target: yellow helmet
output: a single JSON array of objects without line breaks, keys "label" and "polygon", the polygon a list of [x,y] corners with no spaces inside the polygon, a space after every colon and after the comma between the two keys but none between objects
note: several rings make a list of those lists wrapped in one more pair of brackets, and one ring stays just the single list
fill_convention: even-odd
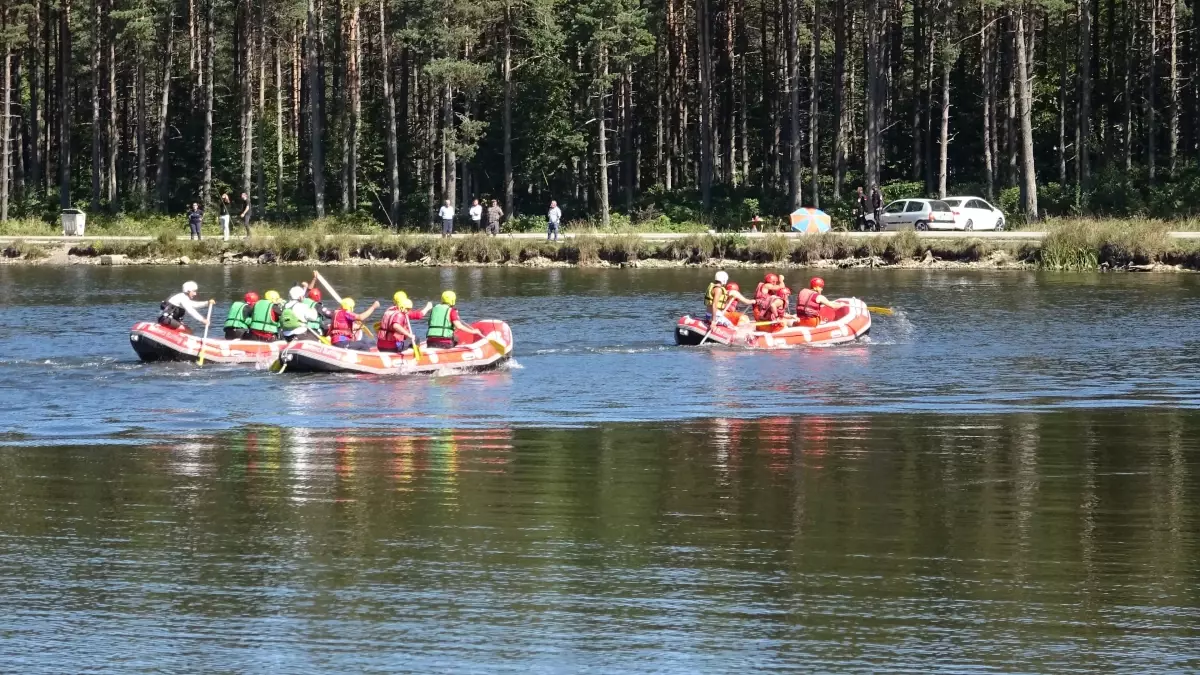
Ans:
[{"label": "yellow helmet", "polygon": [[280,301],[281,297],[277,291],[273,290],[269,290],[264,294],[263,299],[265,299],[272,303],[276,303]]},{"label": "yellow helmet", "polygon": [[445,290],[441,296],[442,303],[452,306],[456,304],[457,297],[455,292],[451,290]]},{"label": "yellow helmet", "polygon": [[405,310],[413,309],[414,305],[411,299],[405,297],[401,299],[403,303],[398,305]]},{"label": "yellow helmet", "polygon": [[355,306],[355,302],[353,298],[347,297],[342,299],[341,304],[342,309],[349,311],[353,310]]},{"label": "yellow helmet", "polygon": [[408,295],[403,291],[398,291],[394,294],[393,299],[396,305],[402,307],[404,302],[408,301]]}]

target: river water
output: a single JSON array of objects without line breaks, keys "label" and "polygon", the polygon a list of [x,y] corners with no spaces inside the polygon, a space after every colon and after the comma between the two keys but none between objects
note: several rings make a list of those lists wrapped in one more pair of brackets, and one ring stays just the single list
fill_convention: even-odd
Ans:
[{"label": "river water", "polygon": [[[399,287],[421,300],[453,286],[465,317],[507,319],[517,342],[512,366],[491,374],[395,380],[361,376],[275,375],[252,367],[137,363],[126,332],[186,279],[174,268],[0,267],[0,411],[0,672],[431,672],[725,672],[733,670],[1140,672],[1194,672],[1200,668],[1200,513],[1200,364],[1196,334],[1200,276],[829,270],[827,291],[898,309],[895,317],[877,317],[869,340],[846,347],[756,353],[672,346],[671,325],[681,313],[697,311],[709,271],[331,268],[325,275],[346,295],[386,298]],[[202,292],[228,302],[247,290],[285,290],[305,269],[188,268]],[[733,278],[751,288],[758,274],[739,270]]]}]

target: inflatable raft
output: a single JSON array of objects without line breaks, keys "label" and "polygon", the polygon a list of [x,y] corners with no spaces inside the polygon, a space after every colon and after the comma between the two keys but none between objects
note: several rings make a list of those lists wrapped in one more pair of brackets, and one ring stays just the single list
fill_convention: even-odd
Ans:
[{"label": "inflatable raft", "polygon": [[[183,330],[172,329],[155,322],[141,322],[134,325],[130,334],[131,346],[142,361],[198,361],[201,349],[202,337]],[[211,337],[204,341],[205,361],[220,363],[269,363],[275,361],[286,342],[280,341],[268,343],[254,340],[228,340]]]},{"label": "inflatable raft", "polygon": [[455,335],[459,345],[452,348],[438,349],[421,346],[419,359],[411,349],[400,353],[345,349],[310,341],[294,342],[287,345],[279,355],[285,372],[350,372],[381,375],[408,375],[412,374],[474,372],[496,368],[510,357],[513,349],[513,339],[509,326],[501,321],[480,321],[471,325],[485,334],[485,339],[459,332]]},{"label": "inflatable raft", "polygon": [[781,327],[773,330],[774,326],[756,327],[749,321],[736,328],[717,326],[709,333],[710,326],[705,320],[684,316],[678,322],[674,333],[676,345],[698,345],[702,342],[736,346],[754,349],[774,349],[810,345],[829,345],[850,342],[867,335],[871,326],[871,317],[866,305],[856,297],[836,300],[845,306],[837,310],[823,308],[822,324],[815,326],[797,326]]}]

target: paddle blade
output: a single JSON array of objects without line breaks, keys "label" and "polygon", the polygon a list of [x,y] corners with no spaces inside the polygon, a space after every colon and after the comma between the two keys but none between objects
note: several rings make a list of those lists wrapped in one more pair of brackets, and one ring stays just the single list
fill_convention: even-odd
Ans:
[{"label": "paddle blade", "polygon": [[895,313],[893,309],[885,307],[868,306],[867,308],[869,312],[876,314],[891,316]]},{"label": "paddle blade", "polygon": [[269,369],[270,373],[280,373],[284,366],[282,359],[276,359],[271,365]]},{"label": "paddle blade", "polygon": [[417,361],[421,359],[421,353],[419,345],[414,341],[412,348],[414,357]]}]

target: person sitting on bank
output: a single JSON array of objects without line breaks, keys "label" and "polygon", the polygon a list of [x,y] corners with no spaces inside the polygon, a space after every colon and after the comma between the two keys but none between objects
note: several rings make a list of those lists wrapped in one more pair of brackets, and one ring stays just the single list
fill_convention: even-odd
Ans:
[{"label": "person sitting on bank", "polygon": [[305,302],[305,289],[300,286],[294,286],[289,291],[289,301],[284,305],[280,320],[281,333],[284,340],[290,342],[300,340],[319,341],[319,335],[314,333],[310,329],[310,323],[318,321],[319,317],[314,309]]},{"label": "person sitting on bank", "polygon": [[800,291],[797,297],[797,325],[806,326],[816,326],[822,323],[821,312],[821,307],[827,307],[835,310],[844,307],[843,303],[829,301],[823,294],[825,283],[822,277],[813,277],[810,281],[810,287]]},{"label": "person sitting on bank", "polygon": [[428,347],[440,349],[451,348],[456,345],[455,330],[478,336],[481,338],[485,337],[484,333],[468,325],[462,321],[456,307],[456,293],[450,289],[442,292],[441,303],[433,306],[430,312],[426,343]]},{"label": "person sitting on bank", "polygon": [[198,292],[198,285],[193,281],[187,281],[182,286],[182,291],[170,297],[160,305],[161,313],[157,321],[160,325],[175,330],[190,332],[188,328],[182,323],[185,317],[189,315],[203,326],[207,326],[208,322],[204,316],[199,313],[198,309],[215,304],[215,300],[200,301],[195,299]]},{"label": "person sitting on bank", "polygon": [[263,298],[254,304],[251,311],[251,320],[246,338],[266,342],[273,342],[279,340],[281,312],[281,297],[277,291],[269,290],[264,294]]},{"label": "person sitting on bank", "polygon": [[411,348],[416,338],[410,321],[423,319],[433,308],[433,304],[429,303],[420,311],[413,310],[414,304],[404,291],[398,291],[393,295],[394,306],[385,311],[378,327],[377,340],[377,349],[381,352],[402,352]]},{"label": "person sitting on bank", "polygon": [[348,349],[354,349],[359,348],[360,335],[363,321],[369,318],[380,305],[378,301],[373,302],[366,310],[360,313],[354,313],[355,303],[353,298],[346,297],[342,300],[340,309],[334,313],[329,334],[332,345]]},{"label": "person sitting on bank", "polygon": [[256,292],[250,291],[245,294],[243,300],[234,302],[230,307],[224,327],[225,340],[243,340],[249,328],[253,306],[261,299]]}]

